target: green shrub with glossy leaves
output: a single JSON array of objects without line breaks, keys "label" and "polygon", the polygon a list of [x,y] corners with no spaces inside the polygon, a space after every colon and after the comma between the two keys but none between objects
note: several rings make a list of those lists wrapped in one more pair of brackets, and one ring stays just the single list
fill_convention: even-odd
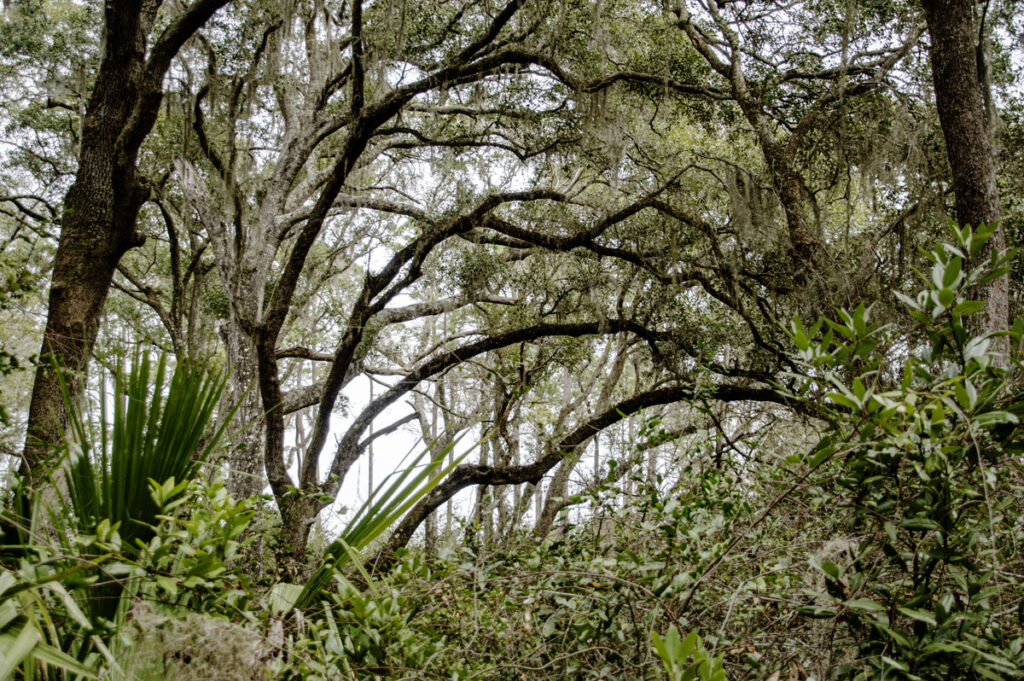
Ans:
[{"label": "green shrub with glossy leaves", "polygon": [[[983,304],[968,299],[971,289],[1006,273],[1012,254],[994,254],[988,268],[967,269],[964,262],[981,251],[993,228],[954,228],[955,244],[942,244],[929,254],[932,269],[922,276],[925,286],[915,297],[899,296],[920,328],[919,343],[873,321],[870,307],[840,313],[839,321],[825,320],[806,332],[797,320],[791,334],[799,350],[805,391],[819,390],[834,424],[808,458],[812,466],[831,460],[836,472],[830,492],[853,541],[848,561],[812,560],[825,588],[798,611],[805,616],[825,620],[835,629],[835,645],[847,647],[847,659],[836,671],[838,678],[862,681],[1024,678],[1024,612],[1019,608],[1024,591],[1012,565],[1020,566],[1019,546],[1024,542],[1013,475],[1024,449],[1020,423],[1024,410],[1019,359],[993,353],[992,336],[972,333],[969,318],[983,310]],[[1016,348],[1021,344],[1024,327],[1019,319],[1007,336]]]},{"label": "green shrub with glossy leaves", "polygon": [[676,626],[672,624],[663,639],[657,632],[652,632],[653,645],[666,670],[668,681],[725,681],[726,675],[720,657],[714,657],[706,650],[700,637],[694,631],[682,638]]}]

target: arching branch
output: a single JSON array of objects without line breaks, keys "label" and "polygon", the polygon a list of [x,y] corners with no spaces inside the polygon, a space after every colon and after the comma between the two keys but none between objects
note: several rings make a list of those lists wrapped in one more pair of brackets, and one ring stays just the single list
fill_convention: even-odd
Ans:
[{"label": "arching branch", "polygon": [[[385,566],[394,551],[406,545],[415,531],[427,516],[464,488],[475,485],[503,485],[529,483],[535,484],[566,457],[572,455],[592,437],[606,428],[646,408],[692,399],[694,395],[694,386],[688,385],[650,390],[621,401],[583,423],[549,447],[542,456],[532,463],[518,466],[489,466],[470,464],[459,465],[448,477],[417,504],[400,522],[375,562],[378,567]],[[785,405],[790,404],[782,395],[772,389],[720,384],[710,389],[710,396],[702,392],[702,396],[728,402],[745,401],[768,402]]]}]

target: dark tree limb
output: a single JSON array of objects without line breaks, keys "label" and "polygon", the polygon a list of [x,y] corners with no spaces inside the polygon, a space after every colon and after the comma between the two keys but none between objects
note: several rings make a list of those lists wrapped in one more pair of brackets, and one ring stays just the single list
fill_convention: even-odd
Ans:
[{"label": "dark tree limb", "polygon": [[[418,503],[400,522],[373,564],[387,569],[390,558],[398,548],[404,547],[427,516],[464,488],[476,485],[509,485],[527,483],[537,484],[545,475],[567,457],[571,456],[592,437],[606,428],[646,408],[692,399],[696,398],[694,386],[677,386],[646,391],[622,401],[596,415],[548,447],[544,455],[532,463],[518,466],[486,466],[471,464],[463,464],[456,467],[448,477]],[[727,402],[744,401],[768,402],[783,405],[791,405],[788,400],[772,389],[726,385],[719,385],[701,393],[708,398]]]},{"label": "dark tree limb", "polygon": [[570,324],[543,323],[495,335],[451,351],[429,360],[405,377],[373,402],[358,416],[340,441],[326,479],[320,486],[320,494],[332,497],[336,494],[345,475],[357,457],[356,446],[359,438],[375,417],[422,381],[481,354],[519,343],[550,337],[578,337],[590,335],[616,333],[628,331],[646,339],[653,344],[657,342],[659,334],[629,320],[610,319],[600,322],[589,322]]}]

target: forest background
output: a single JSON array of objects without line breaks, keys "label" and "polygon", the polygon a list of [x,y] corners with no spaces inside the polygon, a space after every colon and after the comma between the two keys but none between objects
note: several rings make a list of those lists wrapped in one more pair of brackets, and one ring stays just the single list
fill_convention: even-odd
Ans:
[{"label": "forest background", "polygon": [[[2,241],[0,407],[8,492],[0,598],[0,677],[333,678],[1013,678],[1021,675],[1023,622],[1020,421],[1022,170],[1021,14],[1012,0],[587,2],[295,2],[10,0],[0,19],[0,237]],[[388,475],[412,437],[422,455]]]}]

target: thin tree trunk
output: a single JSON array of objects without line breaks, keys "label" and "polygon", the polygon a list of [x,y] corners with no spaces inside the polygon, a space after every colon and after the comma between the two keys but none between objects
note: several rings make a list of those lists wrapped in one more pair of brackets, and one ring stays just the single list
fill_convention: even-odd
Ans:
[{"label": "thin tree trunk", "polygon": [[559,512],[566,507],[566,497],[569,477],[577,460],[567,458],[559,466],[549,485],[544,501],[537,519],[534,531],[537,537],[542,538],[548,535],[553,527]]},{"label": "thin tree trunk", "polygon": [[[481,543],[485,546],[490,544],[493,533],[493,522],[491,500],[488,485],[478,486],[471,522],[467,523],[466,534],[466,543],[472,543],[478,531],[482,534]],[[479,461],[480,466],[488,466],[489,462],[490,439],[486,438],[481,441]],[[486,428],[481,429],[486,433]]]}]

